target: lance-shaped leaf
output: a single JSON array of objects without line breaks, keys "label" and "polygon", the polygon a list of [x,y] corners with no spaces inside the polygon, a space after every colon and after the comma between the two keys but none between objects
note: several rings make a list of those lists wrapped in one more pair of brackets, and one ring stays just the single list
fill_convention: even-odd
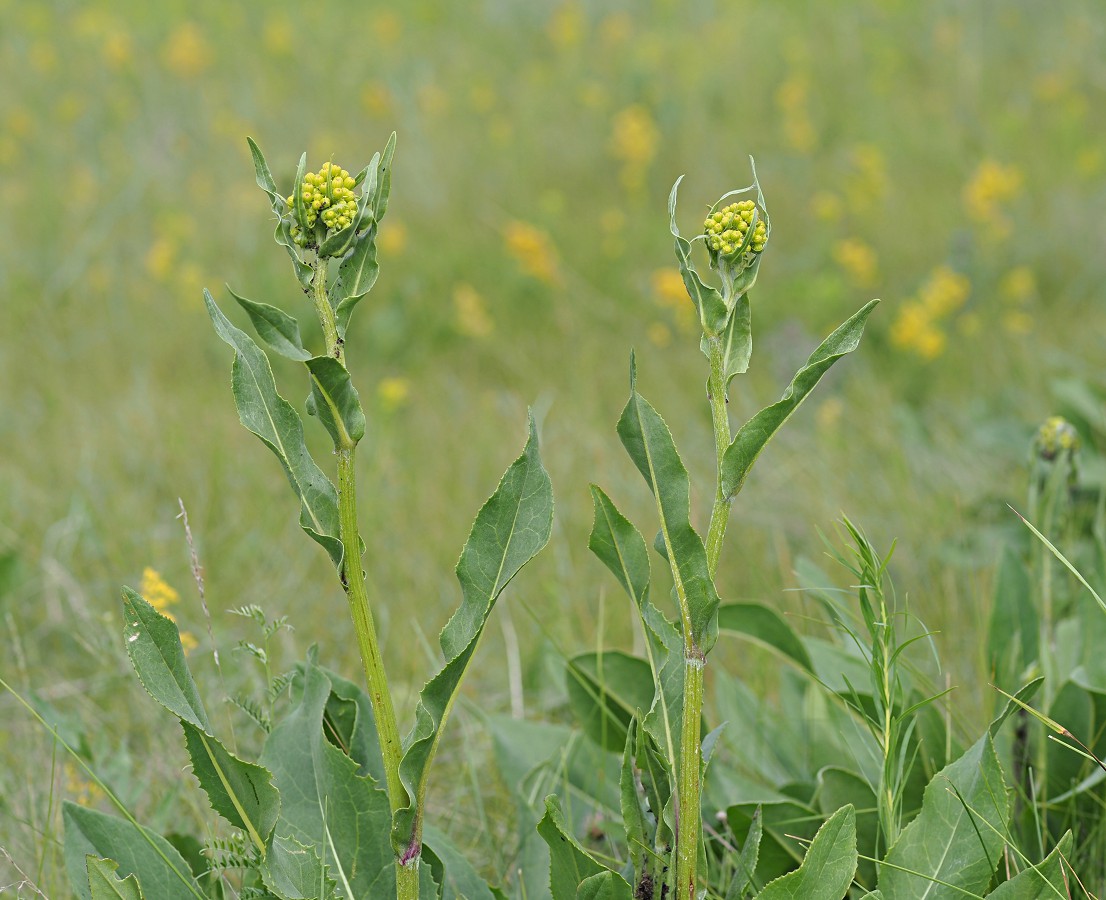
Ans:
[{"label": "lance-shaped leaf", "polygon": [[609,871],[595,860],[579,843],[566,824],[558,799],[554,794],[545,799],[546,812],[536,829],[549,846],[551,860],[549,889],[553,900],[576,900],[578,888],[585,879]]},{"label": "lance-shaped leaf", "polygon": [[703,541],[690,523],[690,480],[666,424],[649,403],[636,392],[636,366],[631,355],[631,395],[617,425],[618,434],[629,455],[645,479],[655,497],[667,557],[669,561],[685,630],[694,647],[704,655],[709,652],[717,636],[717,614],[719,599],[710,575]]},{"label": "lance-shaped leaf", "polygon": [[646,855],[651,848],[647,840],[647,824],[634,761],[634,752],[637,742],[638,723],[636,718],[628,729],[620,774],[620,807],[627,845],[636,884],[641,879],[645,871]]},{"label": "lance-shaped leaf", "polygon": [[583,732],[599,745],[613,753],[625,746],[627,730],[637,711],[651,708],[655,699],[653,673],[646,661],[619,651],[605,651],[601,653],[580,654],[567,661],[566,682],[569,706]]},{"label": "lance-shaped leaf", "polygon": [[117,876],[118,863],[108,859],[101,859],[91,854],[86,857],[87,878],[92,900],[144,900],[137,878],[132,874],[121,880]]},{"label": "lance-shaped leaf", "polygon": [[720,292],[704,284],[697,273],[691,260],[691,243],[682,237],[675,220],[678,188],[684,176],[680,176],[676,181],[670,193],[668,208],[670,219],[670,230],[675,240],[675,251],[684,285],[694,304],[704,330],[708,334],[717,334],[725,329],[729,312]]},{"label": "lance-shaped leaf", "polygon": [[87,857],[91,855],[99,859],[109,859],[117,863],[116,874],[121,877],[136,876],[147,898],[162,900],[202,900],[206,896],[195,880],[187,863],[178,851],[162,836],[140,825],[66,801],[63,805],[64,851],[66,870],[75,896],[83,900],[92,900],[87,869]]},{"label": "lance-shaped leaf", "polygon": [[984,893],[1000,860],[1009,818],[1008,798],[1000,764],[989,732],[959,758],[937,773],[926,788],[921,813],[903,829],[897,842],[890,849],[880,870],[879,888],[885,896],[901,900],[937,900],[941,898]]},{"label": "lance-shaped leaf", "polygon": [[307,360],[306,365],[311,374],[312,390],[315,413],[330,435],[337,448],[352,448],[364,436],[366,423],[357,392],[345,367],[335,357],[321,356]]},{"label": "lance-shaped leaf", "polygon": [[[357,775],[357,764],[327,740],[323,730],[323,717],[332,687],[324,672],[310,659],[304,672],[303,691],[297,706],[275,727],[267,739],[259,762],[270,771],[282,804],[271,844],[283,843],[288,850],[295,849],[290,840],[313,851],[325,864],[328,877],[334,880],[338,894],[348,900],[376,896],[370,888],[384,869],[392,867],[394,858],[388,839],[390,816],[388,798],[370,778]],[[285,866],[292,875],[298,871],[289,858],[270,861],[271,849],[265,864],[268,868],[267,882],[275,883],[280,874],[273,866]]]},{"label": "lance-shaped leaf", "polygon": [[857,853],[854,808],[850,805],[840,809],[822,825],[810,845],[803,861],[798,869],[772,882],[757,896],[758,900],[842,900],[851,884],[857,863]]},{"label": "lance-shaped leaf", "polygon": [[192,763],[193,773],[206,793],[213,809],[236,827],[244,831],[259,850],[264,852],[264,846],[277,820],[280,803],[279,793],[272,783],[272,776],[265,768],[242,760],[233,755],[215,738],[182,719],[187,749]]},{"label": "lance-shaped leaf", "polygon": [[232,325],[205,289],[205,301],[217,334],[236,351],[232,368],[232,390],[242,424],[261,439],[279,459],[289,481],[301,504],[300,523],[302,528],[327,551],[336,566],[342,566],[343,547],[339,537],[339,521],[336,489],[311,458],[305,443],[302,422],[293,407],[278,394],[268,358],[250,337]]},{"label": "lance-shaped leaf", "polygon": [[256,181],[269,197],[272,209],[278,220],[274,235],[275,242],[284,247],[292,262],[298,280],[305,287],[310,285],[313,273],[311,266],[303,261],[291,236],[291,219],[284,217],[287,210],[286,199],[280,194],[263,154],[253,139],[247,138],[254,164]]},{"label": "lance-shaped leaf", "polygon": [[[734,309],[721,336],[717,338],[722,344],[725,382],[727,388],[735,375],[746,373],[751,358],[752,348],[751,305],[748,293],[744,293],[737,298]],[[701,340],[701,349],[704,355],[710,358],[710,337],[704,335]]]},{"label": "lance-shaped leaf", "polygon": [[749,638],[776,651],[810,673],[814,672],[813,662],[801,638],[779,613],[767,606],[757,603],[731,603],[719,607],[719,629]]},{"label": "lance-shaped leaf", "polygon": [[442,730],[488,618],[499,595],[521,568],[546,545],[552,528],[553,498],[550,480],[539,455],[535,423],[531,413],[529,421],[529,437],[522,455],[510,465],[492,496],[480,509],[455,570],[463,595],[462,602],[443,629],[438,640],[447,663],[422,689],[416,711],[416,722],[406,741],[399,774],[408,796],[407,805],[395,811],[392,838],[397,854],[410,857],[418,852],[419,823],[430,765]]},{"label": "lance-shaped leaf", "polygon": [[820,344],[797,373],[779,401],[761,410],[740,428],[731,444],[724,454],[721,466],[722,488],[727,497],[732,498],[741,490],[750,470],[767,443],[800,405],[824,374],[835,362],[858,346],[868,317],[879,301],[874,299],[852,316]]},{"label": "lance-shaped leaf", "polygon": [[277,307],[248,299],[239,295],[228,286],[227,290],[249,316],[259,336],[271,350],[283,356],[298,361],[305,361],[311,358],[311,354],[304,348],[298,321],[293,317]]},{"label": "lance-shaped leaf", "polygon": [[1065,862],[1070,858],[1073,839],[1069,830],[1042,863],[1024,870],[1002,884],[988,896],[989,900],[1055,900],[1066,900],[1070,895],[1068,877],[1065,872]]},{"label": "lance-shaped leaf", "polygon": [[734,874],[724,900],[742,900],[748,887],[752,884],[758,860],[760,843],[762,835],[762,810],[758,807],[753,815],[748,833],[742,845],[741,851],[734,865]]},{"label": "lance-shaped leaf", "polygon": [[124,634],[127,653],[142,684],[154,699],[182,720],[205,731],[210,731],[210,724],[196,685],[188,669],[176,624],[158,612],[143,598],[129,587],[124,587],[122,598],[125,625]]}]

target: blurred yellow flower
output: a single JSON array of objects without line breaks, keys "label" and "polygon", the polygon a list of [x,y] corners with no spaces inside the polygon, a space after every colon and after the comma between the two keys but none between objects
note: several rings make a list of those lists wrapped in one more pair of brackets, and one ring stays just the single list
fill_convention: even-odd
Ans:
[{"label": "blurred yellow flower", "polygon": [[63,764],[63,772],[65,783],[65,790],[75,803],[82,806],[91,806],[104,796],[103,790],[95,783],[87,780],[81,770],[74,764],[68,761]]},{"label": "blurred yellow flower", "polygon": [[118,71],[131,61],[133,54],[132,40],[130,34],[121,28],[111,30],[104,35],[101,46],[101,54],[108,68]]},{"label": "blurred yellow flower", "polygon": [[384,82],[377,78],[368,82],[363,86],[360,96],[361,103],[365,110],[372,115],[380,117],[389,114],[393,108],[393,98],[390,90]]},{"label": "blurred yellow flower", "polygon": [[663,349],[671,344],[672,336],[671,331],[668,326],[661,322],[652,322],[647,329],[647,335],[649,340],[656,346]]},{"label": "blurred yellow flower", "polygon": [[808,105],[809,82],[807,76],[801,72],[795,72],[779,85],[775,94],[775,101],[781,117],[784,136],[790,147],[798,153],[806,155],[813,151],[817,142],[817,135],[809,114]]},{"label": "blurred yellow flower", "polygon": [[549,235],[532,225],[518,220],[508,223],[503,232],[506,249],[524,271],[533,277],[548,284],[556,284],[560,278],[556,250]]},{"label": "blurred yellow flower", "polygon": [[370,25],[375,37],[381,44],[390,45],[399,41],[403,31],[403,21],[396,12],[389,10],[377,12],[372,18]]},{"label": "blurred yellow flower", "polygon": [[146,253],[145,266],[148,273],[157,280],[165,280],[171,272],[176,256],[176,247],[171,240],[163,236],[155,240]]},{"label": "blurred yellow flower", "polygon": [[878,269],[878,260],[876,252],[869,244],[858,238],[846,238],[836,242],[832,251],[834,260],[858,287],[869,287],[875,282]]},{"label": "blurred yellow flower", "polygon": [[28,110],[21,106],[17,106],[10,110],[4,118],[2,130],[14,137],[25,137],[30,131],[34,121]]},{"label": "blurred yellow flower", "polygon": [[294,48],[295,32],[292,24],[285,15],[277,15],[266,19],[262,31],[262,39],[264,47],[269,54],[276,56],[288,56]]},{"label": "blurred yellow flower", "polygon": [[446,90],[434,82],[426,82],[419,87],[416,93],[416,100],[421,113],[427,117],[436,117],[447,111],[450,106],[450,97]]},{"label": "blurred yellow flower", "polygon": [[665,267],[654,270],[651,276],[651,282],[654,294],[657,300],[661,305],[673,308],[682,308],[691,304],[680,272],[676,268]]},{"label": "blurred yellow flower", "polygon": [[613,157],[623,164],[621,177],[624,186],[630,191],[640,187],[644,180],[644,175],[655,156],[660,135],[653,117],[644,105],[634,104],[618,112],[613,120],[610,141],[610,151]]},{"label": "blurred yellow flower", "polygon": [[582,41],[586,27],[586,20],[584,12],[579,3],[570,1],[563,2],[554,10],[546,27],[546,32],[550,40],[558,49],[563,50],[576,46]]},{"label": "blurred yellow flower", "polygon": [[1012,334],[1019,335],[1026,335],[1032,332],[1034,328],[1034,320],[1032,316],[1021,310],[1010,310],[1005,313],[1002,318],[1002,324],[1006,331]]},{"label": "blurred yellow flower", "polygon": [[857,211],[865,211],[885,194],[888,182],[885,157],[881,149],[873,144],[863,143],[853,146],[850,155],[852,172],[847,182],[846,191],[849,206]]},{"label": "blurred yellow flower", "polygon": [[831,430],[838,424],[844,411],[844,403],[839,397],[833,396],[822,402],[815,413],[816,425],[820,430]]},{"label": "blurred yellow flower", "polygon": [[954,271],[946,265],[942,265],[933,271],[920,290],[919,299],[926,313],[935,319],[940,319],[959,309],[966,301],[970,293],[971,283],[967,277]]},{"label": "blurred yellow flower", "polygon": [[485,115],[494,109],[497,101],[497,95],[495,91],[488,83],[470,85],[468,94],[470,107],[479,114]]},{"label": "blurred yellow flower", "polygon": [[1103,167],[1103,163],[1106,158],[1102,148],[1098,146],[1093,146],[1082,149],[1076,160],[1076,170],[1084,177],[1089,178],[1098,175]]},{"label": "blurred yellow flower", "polygon": [[31,47],[29,53],[29,61],[32,69],[39,74],[51,74],[57,67],[58,59],[56,50],[53,43],[42,41],[36,41]]},{"label": "blurred yellow flower", "polygon": [[212,60],[212,54],[208,42],[196,23],[186,22],[177,26],[169,36],[162,48],[162,61],[171,72],[183,78],[190,78],[202,74],[209,66]]},{"label": "blurred yellow flower", "polygon": [[386,225],[382,224],[376,240],[380,252],[387,256],[399,256],[407,246],[408,232],[406,225],[401,221],[390,219]]},{"label": "blurred yellow flower", "polygon": [[178,592],[168,584],[156,570],[151,567],[146,567],[143,571],[139,586],[139,593],[158,612],[173,620],[168,608],[178,603],[180,598]]},{"label": "blurred yellow flower", "polygon": [[613,49],[631,38],[633,31],[633,18],[627,11],[608,14],[601,22],[598,29],[601,42],[608,49]]},{"label": "blurred yellow flower", "polygon": [[963,189],[963,200],[968,216],[977,223],[988,226],[996,237],[1005,237],[1013,227],[1004,212],[1003,205],[1016,198],[1020,193],[1024,179],[1021,170],[1016,166],[1003,164],[993,160],[984,160],[976,169]]},{"label": "blurred yellow flower", "polygon": [[837,222],[843,214],[843,204],[841,198],[836,194],[827,190],[819,190],[813,194],[810,203],[810,210],[816,218],[826,222]]},{"label": "blurred yellow flower", "polygon": [[943,353],[947,337],[940,326],[943,319],[963,306],[969,296],[971,288],[969,279],[946,265],[935,268],[921,287],[917,300],[903,304],[891,328],[891,340],[895,345],[912,351],[924,359],[931,360]]},{"label": "blurred yellow flower", "polygon": [[385,411],[393,411],[401,407],[407,402],[410,392],[410,383],[408,379],[398,376],[384,377],[378,384],[377,389],[378,396]]},{"label": "blurred yellow flower", "polygon": [[462,283],[454,287],[453,296],[456,328],[461,334],[475,338],[486,338],[494,329],[494,323],[488,314],[485,302],[478,292],[470,284]]},{"label": "blurred yellow flower", "polygon": [[1005,300],[1017,303],[1023,303],[1031,299],[1037,292],[1037,284],[1034,272],[1029,266],[1023,265],[1010,270],[1001,280],[999,286],[1000,293]]}]

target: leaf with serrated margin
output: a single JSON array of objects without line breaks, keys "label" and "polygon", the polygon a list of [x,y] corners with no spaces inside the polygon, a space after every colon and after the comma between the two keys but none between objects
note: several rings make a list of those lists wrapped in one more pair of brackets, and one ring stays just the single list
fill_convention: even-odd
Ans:
[{"label": "leaf with serrated margin", "polygon": [[857,866],[857,852],[854,808],[849,805],[840,809],[821,826],[810,845],[802,863],[798,869],[770,883],[757,896],[758,900],[843,900],[852,881]]},{"label": "leaf with serrated margin", "polygon": [[618,873],[607,871],[590,877],[581,882],[576,895],[576,900],[634,900],[631,886]]},{"label": "leaf with serrated margin", "polygon": [[717,612],[720,601],[709,572],[704,542],[690,523],[690,480],[666,424],[653,408],[636,390],[636,368],[631,355],[631,395],[617,425],[617,432],[627,452],[645,479],[655,497],[667,554],[687,631],[694,647],[705,656],[711,649],[717,636]]},{"label": "leaf with serrated margin", "polygon": [[268,736],[259,763],[270,771],[282,805],[271,843],[291,840],[312,849],[326,864],[328,874],[336,883],[339,895],[348,899],[374,896],[371,885],[384,869],[392,867],[394,859],[388,840],[390,817],[388,798],[370,778],[357,775],[357,764],[327,740],[323,730],[323,716],[332,687],[324,672],[310,659],[304,670],[303,689],[298,703]]},{"label": "leaf with serrated margin", "polygon": [[845,322],[819,345],[793,379],[779,401],[761,410],[740,428],[724,454],[721,465],[722,489],[727,498],[732,498],[740,491],[753,465],[768,442],[799,406],[829,368],[840,358],[856,349],[859,344],[867,319],[879,301],[872,300]]},{"label": "leaf with serrated margin", "polygon": [[296,319],[277,307],[248,299],[237,294],[234,290],[227,286],[227,290],[249,316],[259,336],[271,350],[287,358],[298,361],[305,361],[311,358],[311,354],[304,348],[298,322]]},{"label": "leaf with serrated margin", "polygon": [[272,209],[278,220],[274,235],[276,243],[284,247],[292,262],[298,281],[305,287],[310,285],[313,273],[311,267],[300,258],[299,251],[291,237],[291,221],[284,217],[287,210],[286,198],[280,194],[263,154],[252,138],[247,137],[255,169],[256,182],[269,197]]},{"label": "leaf with serrated margin", "polygon": [[311,375],[312,391],[315,413],[330,435],[336,448],[350,448],[356,445],[364,435],[366,426],[365,416],[361,407],[358,394],[346,369],[337,359],[329,356],[321,356],[310,359],[305,363]]},{"label": "leaf with serrated margin", "polygon": [[704,331],[710,334],[717,334],[725,328],[729,312],[720,292],[704,284],[697,273],[691,260],[691,243],[682,237],[675,221],[678,189],[684,176],[680,175],[671,189],[668,205],[670,221],[670,230],[675,240],[675,251],[684,285],[695,307]]},{"label": "leaf with serrated margin", "polygon": [[905,827],[896,843],[890,848],[881,867],[878,887],[886,896],[901,900],[936,900],[984,893],[1001,858],[1009,817],[1009,805],[1001,768],[989,732],[959,758],[937,773],[926,788],[921,813]]},{"label": "leaf with serrated margin", "polygon": [[258,849],[263,847],[276,822],[280,804],[279,794],[273,785],[271,773],[261,766],[244,761],[234,756],[215,738],[182,719],[187,751],[192,762],[193,773],[207,795],[213,809],[236,827],[246,832]]},{"label": "leaf with serrated margin", "polygon": [[336,489],[311,458],[305,443],[302,422],[293,407],[278,394],[268,358],[250,337],[232,325],[216,304],[208,291],[203,295],[217,334],[236,351],[232,368],[232,390],[242,424],[261,439],[280,460],[290,484],[301,502],[300,526],[315,540],[324,547],[337,567],[342,567],[343,546],[339,537],[339,521]]},{"label": "leaf with serrated margin", "polygon": [[131,588],[123,586],[122,593],[125,647],[133,666],[142,684],[154,699],[183,720],[205,731],[210,731],[210,724],[196,685],[188,669],[176,624],[153,608],[147,601]]},{"label": "leaf with serrated margin", "polygon": [[86,856],[87,878],[92,900],[144,900],[137,878],[132,874],[121,880],[116,875],[118,864],[112,860],[99,858],[93,854]]},{"label": "leaf with serrated margin", "polygon": [[260,870],[264,884],[284,900],[338,900],[340,896],[336,891],[336,883],[330,876],[316,847],[304,845],[291,836],[274,836]]},{"label": "leaf with serrated margin", "polygon": [[87,857],[91,855],[99,859],[109,859],[117,863],[117,875],[124,877],[132,875],[138,878],[147,897],[159,900],[204,900],[205,895],[195,880],[187,863],[177,850],[162,836],[148,829],[125,820],[65,801],[63,807],[65,866],[72,887],[78,900],[92,900],[87,869]]},{"label": "leaf with serrated margin", "polygon": [[726,894],[725,900],[741,900],[745,895],[746,890],[752,883],[757,865],[762,831],[762,814],[759,806],[753,815],[748,833],[742,845],[741,851],[734,866],[734,875]]},{"label": "leaf with serrated margin", "polygon": [[645,871],[646,853],[651,848],[647,840],[645,814],[642,807],[642,799],[639,793],[634,755],[637,739],[638,720],[634,719],[627,732],[620,776],[620,807],[628,851],[636,883]]},{"label": "leaf with serrated margin", "polygon": [[585,879],[607,870],[582,847],[567,826],[557,796],[551,795],[545,798],[546,812],[536,829],[548,845],[551,859],[549,887],[553,900],[576,900],[578,887]]},{"label": "leaf with serrated margin", "polygon": [[416,711],[416,722],[406,740],[399,773],[409,802],[395,811],[392,834],[393,845],[400,856],[418,853],[417,838],[429,768],[442,730],[491,611],[500,594],[518,571],[546,545],[552,529],[553,498],[550,480],[540,458],[535,424],[532,413],[529,418],[529,435],[523,454],[510,465],[495,491],[479,511],[455,570],[464,598],[443,629],[438,640],[447,663],[422,689]]},{"label": "leaf with serrated margin", "polygon": [[1056,846],[1040,864],[1027,868],[999,886],[995,891],[987,895],[988,900],[1067,900],[1070,896],[1068,877],[1065,872],[1066,860],[1070,858],[1073,839],[1072,833],[1067,831]]}]

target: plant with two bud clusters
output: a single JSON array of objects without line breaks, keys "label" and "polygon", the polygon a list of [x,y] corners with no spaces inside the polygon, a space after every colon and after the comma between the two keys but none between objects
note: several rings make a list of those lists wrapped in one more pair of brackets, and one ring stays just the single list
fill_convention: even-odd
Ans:
[{"label": "plant with two bud clusters", "polygon": [[65,849],[70,878],[79,896],[173,899],[235,896],[257,900],[309,900],[440,897],[446,884],[468,891],[467,885],[487,886],[442,833],[433,832],[424,846],[427,781],[438,742],[496,600],[513,577],[549,541],[554,507],[550,482],[541,462],[532,416],[526,446],[478,514],[456,568],[463,600],[439,636],[444,664],[420,693],[410,733],[401,741],[362,562],[365,547],[358,525],[355,453],[368,425],[346,362],[346,335],[353,310],[377,280],[376,236],[388,205],[395,134],[384,149],[355,176],[331,161],[312,174],[301,157],[291,195],[281,193],[258,146],[250,141],[257,183],[268,196],[277,221],[274,239],[286,249],[301,287],[310,298],[321,333],[322,352],[309,351],[296,318],[285,310],[232,293],[268,350],[304,364],[309,391],[305,411],[325,429],[333,442],[336,479],[323,472],[307,450],[302,415],[279,394],[266,351],[229,320],[206,290],[203,297],[218,336],[233,348],[232,391],[241,421],[278,457],[299,504],[301,527],[328,553],[347,598],[364,670],[364,689],[321,666],[314,649],[290,678],[278,679],[278,689],[291,682],[293,702],[283,717],[254,716],[265,734],[262,752],[256,762],[242,759],[218,737],[187,666],[176,626],[131,589],[124,589],[126,650],[146,690],[180,721],[195,775],[212,808],[235,832],[209,846],[207,873],[194,872],[174,844],[138,823],[120,802],[123,820],[67,803]]}]

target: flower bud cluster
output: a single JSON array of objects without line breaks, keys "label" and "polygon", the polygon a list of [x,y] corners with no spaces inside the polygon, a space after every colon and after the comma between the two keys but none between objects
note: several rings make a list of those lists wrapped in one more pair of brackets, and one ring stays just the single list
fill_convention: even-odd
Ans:
[{"label": "flower bud cluster", "polygon": [[1045,460],[1052,460],[1062,453],[1072,454],[1079,449],[1080,443],[1078,433],[1073,425],[1061,416],[1052,416],[1045,420],[1038,430],[1034,442],[1038,455]]},{"label": "flower bud cluster", "polygon": [[[705,220],[704,225],[707,246],[712,253],[727,259],[735,256],[748,239],[749,243],[745,249],[755,254],[762,252],[767,242],[767,229],[763,215],[758,215],[754,201],[746,200],[729,205],[714,213]],[[748,235],[752,228],[751,239]],[[756,225],[752,224],[756,216]]]},{"label": "flower bud cluster", "polygon": [[[301,188],[301,195],[305,209],[308,228],[312,230],[320,217],[328,231],[339,231],[347,227],[355,220],[358,200],[353,190],[357,181],[348,171],[328,161],[323,165],[318,173],[306,173]],[[292,225],[292,237],[299,246],[305,246],[308,240],[297,225]],[[286,199],[290,208],[294,206],[295,196],[291,195]]]}]

